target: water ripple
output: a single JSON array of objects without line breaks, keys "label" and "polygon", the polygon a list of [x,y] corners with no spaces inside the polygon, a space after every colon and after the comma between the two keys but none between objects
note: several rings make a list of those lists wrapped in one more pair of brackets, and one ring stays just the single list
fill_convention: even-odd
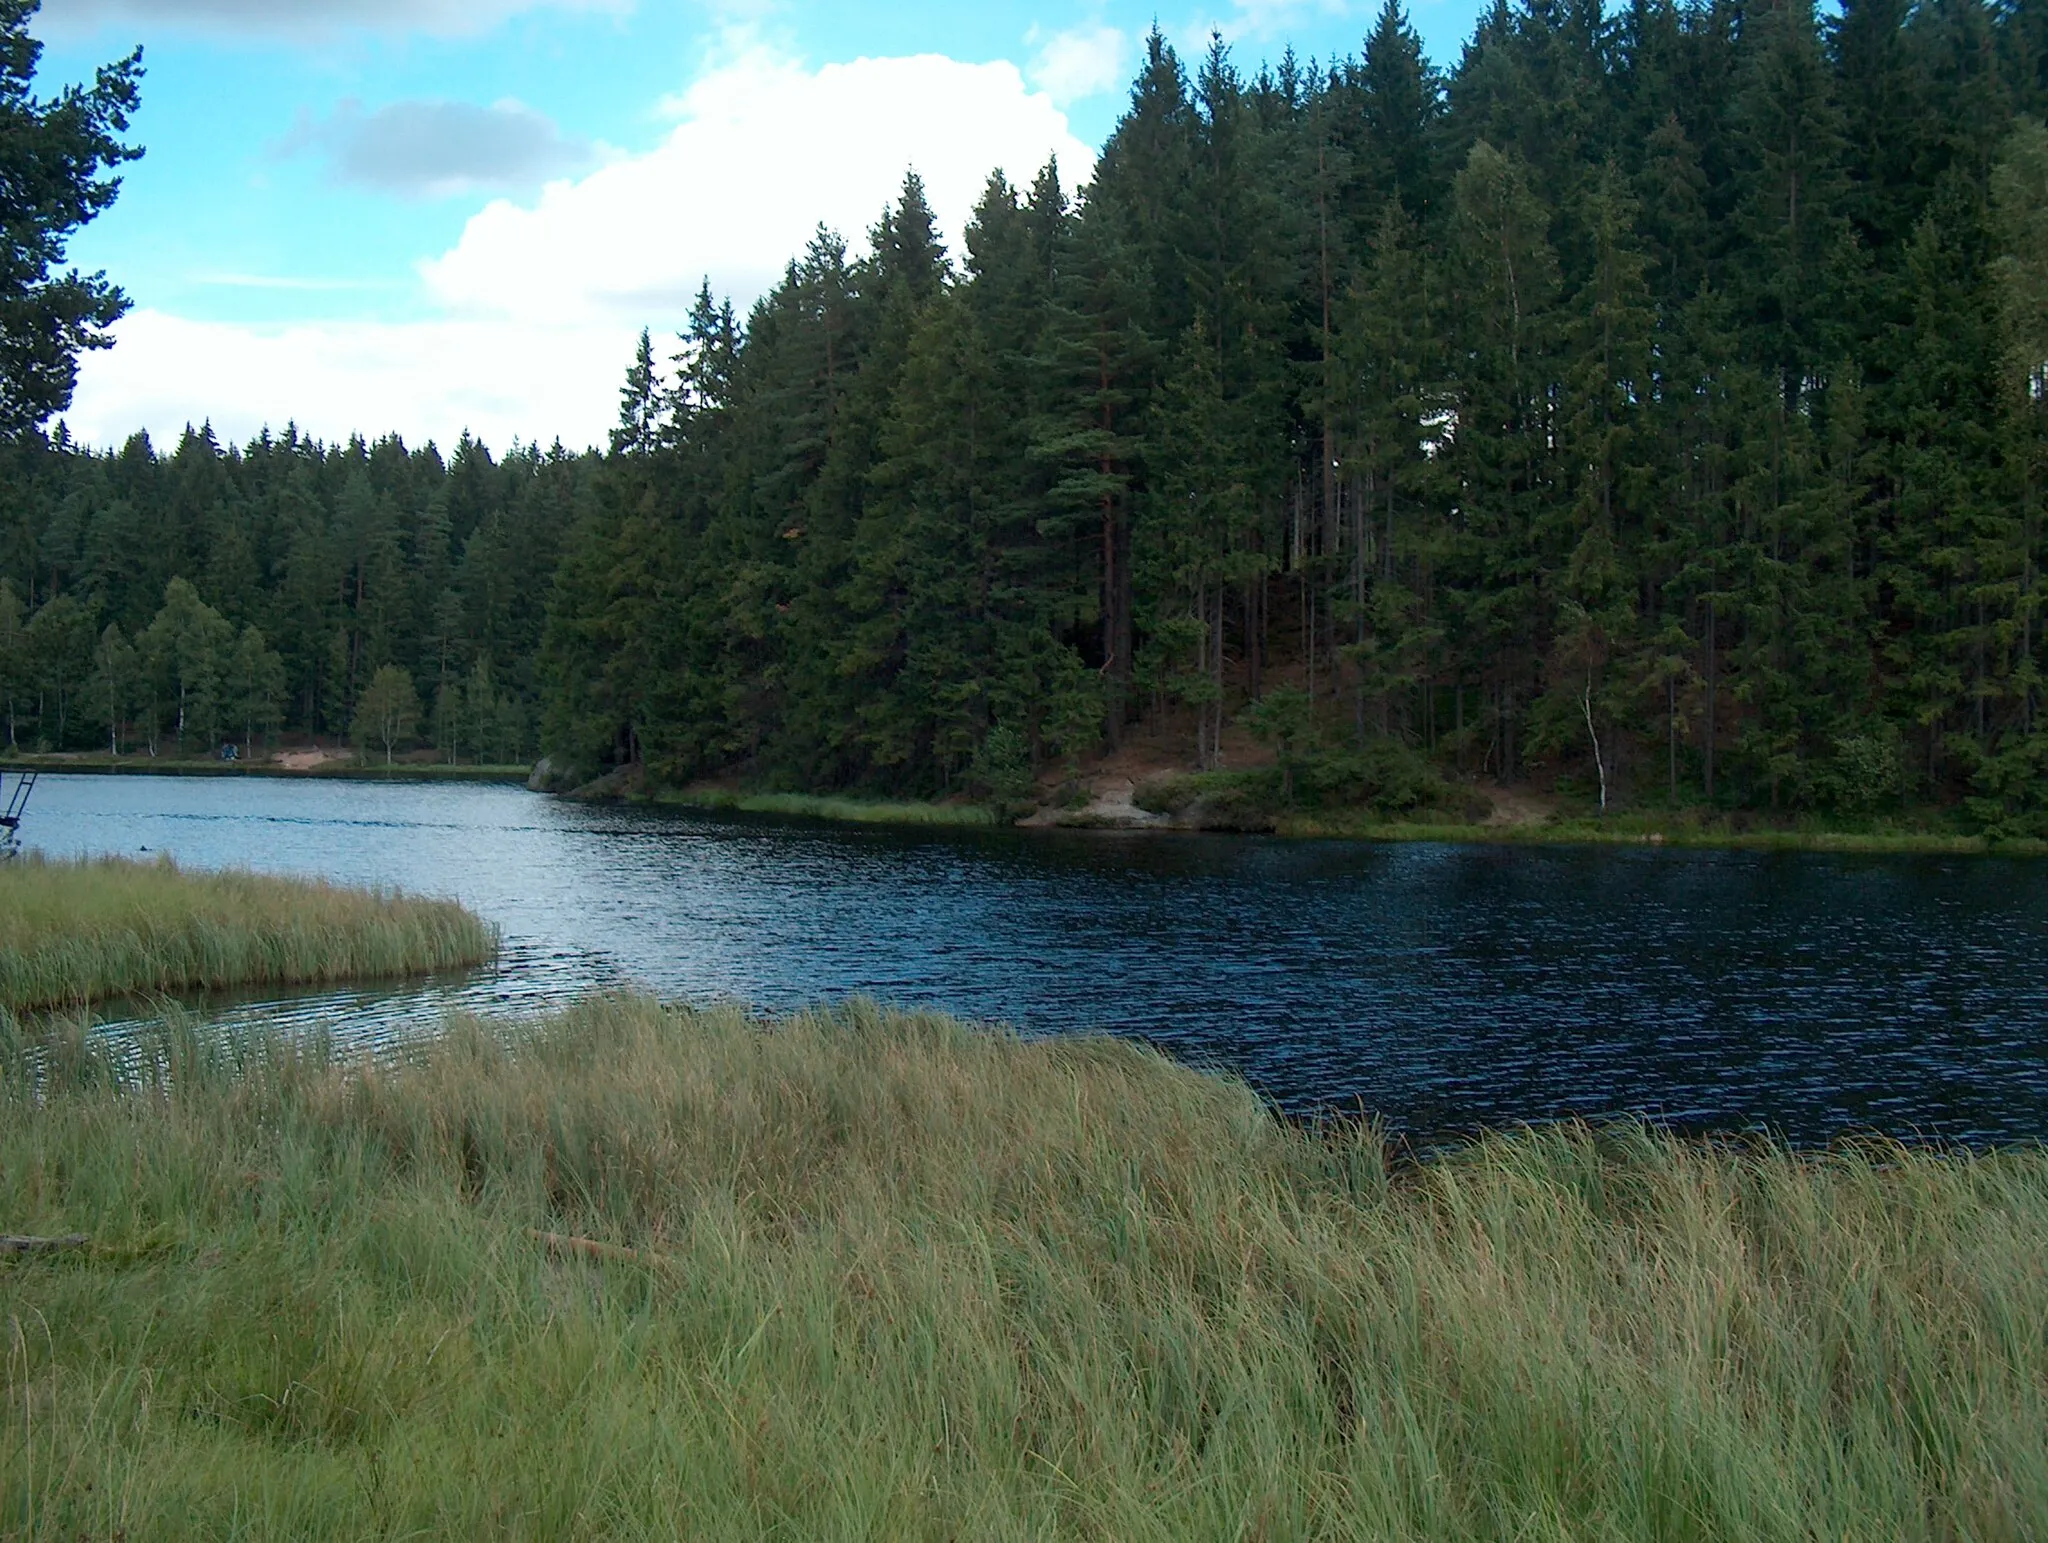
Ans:
[{"label": "water ripple", "polygon": [[517,1011],[629,984],[690,1001],[736,1000],[773,1011],[858,993],[1047,1033],[1104,1030],[1142,1038],[1194,1062],[1232,1067],[1287,1108],[1364,1107],[1414,1131],[1633,1112],[1696,1128],[1773,1129],[1803,1141],[1868,1129],[1982,1142],[2048,1135],[2048,868],[2014,861],[1598,849],[1477,848],[860,828],[569,805],[500,786],[46,777],[28,834],[55,852],[168,851],[194,866],[242,865],[459,896],[505,929],[509,951],[497,969],[412,989],[336,992],[222,1004],[231,1015],[327,1027],[343,1039],[376,1045],[458,1009]]}]

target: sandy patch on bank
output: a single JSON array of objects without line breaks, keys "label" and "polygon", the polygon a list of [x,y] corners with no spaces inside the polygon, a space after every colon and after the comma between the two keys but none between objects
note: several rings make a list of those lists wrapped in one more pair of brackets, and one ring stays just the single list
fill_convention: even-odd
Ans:
[{"label": "sandy patch on bank", "polygon": [[1524,827],[1544,824],[1557,813],[1558,804],[1555,798],[1522,786],[1509,787],[1496,783],[1482,785],[1481,792],[1492,803],[1492,811],[1483,823],[1490,826]]},{"label": "sandy patch on bank", "polygon": [[317,747],[307,750],[280,753],[275,759],[275,764],[286,770],[302,771],[315,769],[327,763],[344,759],[344,757]]}]

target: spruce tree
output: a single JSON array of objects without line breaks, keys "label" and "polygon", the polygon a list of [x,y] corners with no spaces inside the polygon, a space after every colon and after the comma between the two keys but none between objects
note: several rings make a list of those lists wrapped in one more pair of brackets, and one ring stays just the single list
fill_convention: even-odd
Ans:
[{"label": "spruce tree", "polygon": [[114,171],[142,154],[122,141],[139,101],[141,50],[98,70],[91,85],[68,87],[52,100],[33,95],[42,46],[27,31],[39,0],[0,0],[0,195],[0,426],[0,437],[35,428],[70,404],[80,352],[110,346],[110,327],[128,310],[128,298],[103,275],[61,271],[70,237],[113,204],[121,184]]}]

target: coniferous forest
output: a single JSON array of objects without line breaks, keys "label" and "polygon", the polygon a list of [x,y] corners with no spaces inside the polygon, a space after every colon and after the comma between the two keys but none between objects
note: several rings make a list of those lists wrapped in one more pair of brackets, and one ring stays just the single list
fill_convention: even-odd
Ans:
[{"label": "coniferous forest", "polygon": [[419,734],[450,760],[510,762],[533,755],[539,687],[536,664],[558,554],[600,469],[598,458],[516,448],[501,461],[465,437],[446,461],[433,446],[411,451],[395,438],[327,447],[292,432],[224,450],[208,429],[192,429],[165,454],[139,435],[113,455],[31,438],[9,447],[0,574],[0,707],[13,745],[156,752],[168,746],[203,750],[280,731],[345,737],[379,668],[397,666],[413,681]]},{"label": "coniferous forest", "polygon": [[2048,553],[2048,7],[2014,0],[1851,0],[1824,16],[1804,0],[1497,4],[1450,69],[1440,70],[1391,0],[1355,58],[1242,66],[1222,42],[1185,61],[1156,36],[1089,185],[991,180],[957,253],[944,250],[914,174],[858,255],[824,229],[746,317],[705,291],[680,339],[642,341],[607,455],[314,444],[292,433],[229,450],[197,430],[165,454],[139,439],[111,455],[31,434],[11,446],[0,549],[0,683],[17,743],[153,747],[164,737],[346,732],[378,672],[403,671],[423,704],[418,736],[455,760],[548,756],[574,780],[625,767],[656,785],[727,775],[769,786],[914,795],[1007,788],[1145,733],[1214,768],[1237,726],[1280,750],[1292,797],[1393,804],[1425,778],[1557,778],[1591,799],[1863,814],[1911,803],[1951,805],[1985,828],[2048,831],[2042,572]]}]

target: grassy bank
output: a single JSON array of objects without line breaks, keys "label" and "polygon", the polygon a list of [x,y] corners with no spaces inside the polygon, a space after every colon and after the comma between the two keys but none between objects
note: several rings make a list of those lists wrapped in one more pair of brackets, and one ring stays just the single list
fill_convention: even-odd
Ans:
[{"label": "grassy bank", "polygon": [[1937,829],[1838,829],[1819,824],[1746,828],[1724,820],[1677,818],[1661,819],[1654,816],[1566,817],[1528,823],[1485,823],[1391,819],[1363,811],[1284,814],[1276,819],[1275,833],[1288,837],[1547,845],[1653,845],[1704,849],[1888,854],[2048,856],[2048,842],[2026,838],[1997,839]]},{"label": "grassy bank", "polygon": [[525,783],[532,771],[529,765],[455,765],[401,762],[388,766],[376,761],[337,760],[310,767],[290,767],[267,761],[223,762],[217,759],[154,757],[134,754],[118,757],[99,755],[0,756],[0,769],[96,775],[132,775],[314,779]]},{"label": "grassy bank", "polygon": [[779,793],[746,793],[723,789],[698,787],[656,793],[651,801],[673,806],[867,824],[882,824],[991,827],[998,823],[996,812],[987,805],[855,799],[849,797]]},{"label": "grassy bank", "polygon": [[1638,808],[1602,814],[1588,805],[1500,794],[1507,818],[1493,808],[1493,797],[1468,785],[1449,782],[1417,759],[1396,757],[1356,779],[1371,796],[1360,798],[1318,796],[1302,774],[1300,799],[1289,794],[1283,772],[1273,767],[1181,774],[1159,778],[1137,789],[1138,806],[1173,819],[1178,827],[1272,833],[1287,837],[1546,845],[1663,845],[1717,849],[1902,854],[2034,856],[2048,854],[2048,840],[1981,834],[1962,827],[1950,811],[1930,807],[1863,819],[1721,810],[1706,807]]},{"label": "grassy bank", "polygon": [[[1779,824],[1704,810],[1632,812],[1604,816],[1569,812],[1531,821],[1481,821],[1433,810],[1404,814],[1369,808],[1302,809],[1267,795],[1266,774],[1216,773],[1174,777],[1165,796],[1140,794],[1140,806],[1168,816],[1173,823],[1139,828],[1156,833],[1266,833],[1288,838],[1480,844],[1666,846],[1704,849],[1920,855],[2048,856],[2048,842],[2024,838],[1990,838],[1926,822],[1834,824],[1811,817]],[[854,823],[991,827],[1011,822],[989,805],[873,800],[802,794],[749,794],[712,786],[630,795],[656,804]],[[1051,829],[1124,829],[1124,821],[1101,820],[1082,807],[1045,822]]]},{"label": "grassy bank", "polygon": [[242,872],[184,872],[171,863],[121,860],[53,861],[31,856],[0,866],[0,1009],[23,1011],[140,993],[280,984],[312,984],[404,975],[478,964],[496,955],[493,929],[455,903]]},{"label": "grassy bank", "polygon": [[482,1536],[987,1538],[2023,1539],[2048,1525],[2047,1154],[2037,1148],[1969,1159],[1874,1147],[1806,1157],[1572,1128],[1494,1138],[1421,1167],[1390,1169],[1369,1131],[1318,1137],[1279,1123],[1243,1088],[1115,1043],[1015,1041],[861,1007],[775,1025],[611,1001],[515,1032],[464,1025],[395,1066],[333,1065],[320,1050],[173,1028],[120,1064],[75,1036],[12,1057],[0,1096],[0,1232],[85,1235],[87,1245],[0,1262],[0,1534],[24,1538]]}]

